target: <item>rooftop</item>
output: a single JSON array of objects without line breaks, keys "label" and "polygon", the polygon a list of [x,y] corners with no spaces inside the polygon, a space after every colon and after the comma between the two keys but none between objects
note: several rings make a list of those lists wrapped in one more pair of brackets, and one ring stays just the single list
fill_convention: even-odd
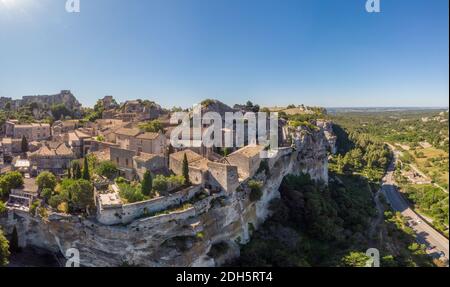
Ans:
[{"label": "rooftop", "polygon": [[140,134],[141,131],[137,128],[119,128],[115,133],[119,135],[122,135],[135,137]]},{"label": "rooftop", "polygon": [[158,133],[146,132],[142,134],[138,136],[137,135],[137,139],[152,140],[153,140],[159,137],[160,134]]},{"label": "rooftop", "polygon": [[257,155],[262,151],[263,151],[265,147],[261,145],[248,145],[238,150],[231,154],[230,155],[230,156],[238,154],[240,154],[244,156],[249,158],[253,157]]},{"label": "rooftop", "polygon": [[98,195],[99,204],[100,203],[103,208],[108,208],[119,207],[122,205],[122,201],[118,193],[116,192],[113,193],[101,194]]},{"label": "rooftop", "polygon": [[204,158],[200,155],[196,153],[191,150],[185,150],[183,151],[177,152],[170,155],[172,158],[178,161],[183,161],[184,159],[184,155],[186,154],[187,159],[190,164],[198,160],[200,160]]}]

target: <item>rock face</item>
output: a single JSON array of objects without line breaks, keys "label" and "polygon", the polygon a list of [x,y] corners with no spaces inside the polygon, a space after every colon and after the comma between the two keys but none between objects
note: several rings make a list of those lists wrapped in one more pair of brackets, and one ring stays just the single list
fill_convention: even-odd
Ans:
[{"label": "rock face", "polygon": [[264,182],[261,199],[252,202],[249,196],[251,192],[245,181],[233,192],[226,194],[215,194],[194,202],[192,207],[182,211],[148,218],[139,219],[127,225],[105,226],[92,219],[85,219],[73,216],[50,215],[47,220],[31,217],[28,213],[10,210],[8,217],[0,218],[0,223],[9,233],[16,226],[19,236],[19,242],[22,246],[29,245],[41,247],[54,252],[59,252],[64,255],[69,248],[79,249],[81,265],[88,266],[119,266],[123,264],[158,267],[163,266],[220,266],[228,260],[239,256],[239,244],[244,244],[248,242],[253,231],[259,227],[270,215],[269,204],[272,199],[280,197],[279,187],[285,175],[307,172],[313,179],[327,181],[327,141],[322,129],[313,131],[298,131],[293,138],[295,148],[281,148],[274,158],[268,159],[269,169],[269,176],[262,172],[256,175],[256,180]]},{"label": "rock face", "polygon": [[28,106],[33,106],[33,113],[34,117],[39,119],[47,115],[49,111],[53,105],[58,105],[63,104],[68,110],[73,111],[75,115],[79,116],[81,105],[74,95],[68,90],[62,90],[59,94],[49,95],[45,95],[25,96],[20,99],[13,100],[12,98],[6,98],[4,97],[0,98],[0,109],[9,109],[16,110],[21,107]]}]

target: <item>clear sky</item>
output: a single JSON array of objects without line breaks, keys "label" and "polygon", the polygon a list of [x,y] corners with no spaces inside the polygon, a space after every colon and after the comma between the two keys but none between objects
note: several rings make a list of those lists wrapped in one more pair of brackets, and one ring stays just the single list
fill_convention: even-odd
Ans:
[{"label": "clear sky", "polygon": [[90,105],[105,95],[112,95],[119,101],[138,98],[153,100],[165,106],[189,106],[206,98],[216,98],[230,104],[251,101],[264,105],[308,104],[330,107],[351,106],[448,106],[449,84],[449,0],[381,0],[381,14],[370,14],[365,11],[365,0],[104,0],[81,0],[81,13],[70,14],[65,11],[65,0],[0,0],[0,96],[18,98],[24,95],[56,93],[63,89],[70,89],[84,105]]}]

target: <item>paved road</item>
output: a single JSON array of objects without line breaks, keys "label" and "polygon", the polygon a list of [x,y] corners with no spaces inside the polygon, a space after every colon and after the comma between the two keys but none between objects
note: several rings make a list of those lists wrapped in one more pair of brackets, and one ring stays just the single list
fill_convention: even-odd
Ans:
[{"label": "paved road", "polygon": [[[399,193],[395,185],[394,176],[395,164],[396,160],[393,160],[383,180],[382,190],[393,209],[400,212],[404,217],[412,219],[415,223],[410,226],[415,232],[420,243],[427,245],[427,253],[437,258],[444,256],[448,261],[449,257],[449,240],[435,230],[423,220],[421,219],[419,215],[412,210],[404,199]],[[397,152],[395,157],[397,158]]]}]

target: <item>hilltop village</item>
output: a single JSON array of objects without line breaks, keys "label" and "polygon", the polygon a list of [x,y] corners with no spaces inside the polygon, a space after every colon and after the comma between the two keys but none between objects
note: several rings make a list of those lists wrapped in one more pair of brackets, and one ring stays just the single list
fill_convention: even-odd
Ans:
[{"label": "hilltop village", "polygon": [[[306,173],[316,180],[328,182],[328,156],[335,151],[336,138],[333,133],[331,122],[319,119],[326,111],[319,108],[301,106],[262,108],[251,103],[230,107],[216,100],[206,100],[201,103],[202,112],[279,112],[279,144],[272,158],[261,158],[260,153],[271,148],[257,143],[248,143],[242,148],[227,148],[199,146],[191,148],[176,148],[171,145],[170,133],[177,126],[170,123],[170,115],[181,108],[166,109],[154,102],[146,100],[135,100],[119,103],[110,95],[98,101],[94,108],[84,108],[69,91],[47,96],[27,96],[20,100],[0,98],[0,133],[0,197],[6,204],[7,212],[0,216],[0,224],[8,234],[17,233],[19,246],[36,246],[66,256],[67,249],[76,248],[80,251],[81,264],[87,266],[118,266],[122,264],[149,266],[217,266],[238,255],[239,245],[248,241],[253,230],[263,223],[269,214],[268,203],[279,196],[278,188],[285,174]],[[282,115],[303,114],[305,119],[290,120]]]}]

